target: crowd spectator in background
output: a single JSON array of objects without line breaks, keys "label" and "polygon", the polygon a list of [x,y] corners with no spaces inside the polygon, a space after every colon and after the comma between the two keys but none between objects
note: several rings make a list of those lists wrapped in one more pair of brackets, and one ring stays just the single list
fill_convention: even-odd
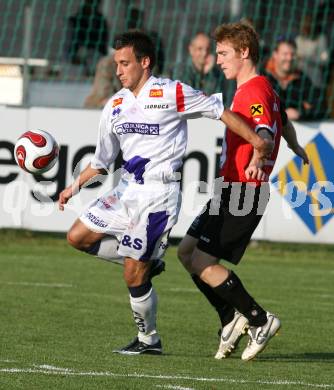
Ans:
[{"label": "crowd spectator in background", "polygon": [[99,10],[101,0],[85,0],[83,4],[79,9],[77,13],[69,17],[68,21],[67,30],[66,55],[67,60],[73,64],[79,64],[84,66],[87,75],[93,74],[96,64],[101,56],[105,56],[108,52],[108,27],[106,19]]},{"label": "crowd spectator in background", "polygon": [[[259,42],[259,47],[260,53],[261,63],[266,63],[268,60],[271,54],[270,48],[267,43],[263,37],[264,35],[263,30],[264,32],[264,25],[265,19],[259,15],[257,15],[257,18],[253,18],[248,16],[242,18],[241,21],[244,24],[248,25],[253,28],[256,32],[258,36]],[[263,12],[265,12],[265,9],[263,9]]]},{"label": "crowd spectator in background", "polygon": [[300,34],[296,37],[297,51],[298,64],[300,68],[312,81],[316,87],[324,87],[324,81],[323,73],[324,67],[328,62],[329,58],[327,38],[325,34],[320,33],[317,21],[310,14],[306,14],[303,18],[300,30]]},{"label": "crowd spectator in background", "polygon": [[311,79],[296,66],[296,58],[297,46],[294,40],[283,37],[277,43],[271,57],[266,64],[264,72],[271,82],[274,88],[279,95],[281,99],[285,104],[287,116],[291,120],[306,120],[319,119],[323,117],[325,112],[324,105],[324,93],[320,89],[313,85]]},{"label": "crowd spectator in background", "polygon": [[148,31],[144,28],[145,24],[145,12],[136,7],[130,7],[127,12],[126,19],[126,30],[139,30],[147,33],[153,41],[156,48],[156,64],[152,72],[155,76],[162,75],[164,70],[165,54],[163,42],[159,35],[156,31]]},{"label": "crowd spectator in background", "polygon": [[[329,113],[329,115],[333,120],[334,118],[334,46],[332,46],[330,51],[328,68],[326,72],[326,86],[327,84],[326,93],[326,100]],[[334,28],[331,29],[330,38],[330,42],[334,42]],[[332,18],[332,22],[334,25],[334,12]]]},{"label": "crowd spectator in background", "polygon": [[215,64],[215,57],[210,50],[210,39],[208,35],[203,32],[198,32],[192,39],[188,47],[190,56],[187,60],[180,64],[178,64],[171,70],[170,75],[171,79],[179,80],[191,86],[195,89],[202,90],[207,94],[211,94],[219,92],[223,90],[220,80],[220,73]]},{"label": "crowd spectator in background", "polygon": [[326,91],[326,105],[328,112],[330,118],[334,119],[334,27],[334,0],[320,0],[318,3],[317,17],[318,25],[319,27],[321,24],[321,31],[326,34],[326,40],[328,44],[328,62],[324,70],[323,74]]},{"label": "crowd spectator in background", "polygon": [[[116,75],[116,69],[112,49],[110,49],[110,54],[100,59],[97,65],[93,84],[91,92],[85,100],[84,105],[85,108],[103,108],[109,98],[122,88],[117,76]],[[124,28],[128,31],[143,31],[145,13],[137,7],[130,7],[127,11],[125,17],[126,23]],[[156,56],[156,64],[153,69],[153,75],[162,75],[164,64],[164,49],[162,41],[157,33],[153,31],[147,33],[152,39],[157,49]]]},{"label": "crowd spectator in background", "polygon": [[98,65],[97,63],[96,71],[92,88],[90,95],[85,99],[84,106],[86,108],[103,108],[106,103],[110,97],[116,93],[121,87],[119,80],[116,75],[114,57],[112,52],[110,55],[106,56],[99,60]]}]

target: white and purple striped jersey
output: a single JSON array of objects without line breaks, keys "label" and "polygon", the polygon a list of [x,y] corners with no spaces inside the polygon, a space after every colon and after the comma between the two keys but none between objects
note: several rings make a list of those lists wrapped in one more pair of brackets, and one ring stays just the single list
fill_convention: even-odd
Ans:
[{"label": "white and purple striped jersey", "polygon": [[108,101],[103,111],[100,122],[96,150],[91,162],[91,166],[96,169],[108,169],[117,157],[119,150],[122,151],[124,163],[122,177],[127,180],[143,184],[147,181],[156,180],[166,182],[175,180],[175,174],[182,165],[182,158],[186,150],[187,138],[187,119],[206,117],[218,120],[224,111],[222,100],[215,95],[207,97],[202,92],[180,82],[151,76],[142,88],[136,98],[129,89],[123,88]]}]

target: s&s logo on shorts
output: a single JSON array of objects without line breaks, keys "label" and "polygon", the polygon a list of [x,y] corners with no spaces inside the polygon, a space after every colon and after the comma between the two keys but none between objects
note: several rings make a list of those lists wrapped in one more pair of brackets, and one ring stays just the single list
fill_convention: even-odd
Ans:
[{"label": "s&s logo on shorts", "polygon": [[253,103],[250,107],[251,115],[254,116],[260,116],[264,114],[264,108],[262,104],[258,103],[254,104]]},{"label": "s&s logo on shorts", "polygon": [[140,238],[136,238],[132,239],[132,237],[128,235],[124,235],[122,240],[121,243],[124,246],[132,248],[136,250],[141,250],[143,246],[143,242]]}]

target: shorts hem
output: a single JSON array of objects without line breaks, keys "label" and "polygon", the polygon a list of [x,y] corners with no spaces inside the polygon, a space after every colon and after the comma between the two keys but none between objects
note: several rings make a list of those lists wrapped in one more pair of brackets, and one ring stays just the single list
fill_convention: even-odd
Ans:
[{"label": "shorts hem", "polygon": [[79,217],[79,220],[90,230],[95,233],[100,233],[107,234],[106,229],[104,228],[99,228],[91,223],[87,221],[88,220],[83,217]]},{"label": "shorts hem", "polygon": [[188,235],[194,238],[199,239],[200,235],[201,234],[199,234],[195,231],[191,229],[189,229],[186,233],[186,235]]},{"label": "shorts hem", "polygon": [[206,245],[201,245],[201,241],[199,241],[196,247],[203,252],[211,256],[215,257],[219,260],[223,260],[235,265],[236,265],[241,261],[242,257],[234,258],[233,257],[215,253],[214,251],[208,249]]}]

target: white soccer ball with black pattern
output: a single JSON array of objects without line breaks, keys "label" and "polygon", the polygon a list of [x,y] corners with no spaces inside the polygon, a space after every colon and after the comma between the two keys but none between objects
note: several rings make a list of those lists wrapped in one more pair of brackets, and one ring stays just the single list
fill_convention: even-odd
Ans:
[{"label": "white soccer ball with black pattern", "polygon": [[41,174],[51,169],[57,163],[59,152],[59,147],[52,135],[45,131],[41,130],[32,130],[26,132],[20,136],[15,145],[14,154],[17,164],[24,170],[33,174]]}]

